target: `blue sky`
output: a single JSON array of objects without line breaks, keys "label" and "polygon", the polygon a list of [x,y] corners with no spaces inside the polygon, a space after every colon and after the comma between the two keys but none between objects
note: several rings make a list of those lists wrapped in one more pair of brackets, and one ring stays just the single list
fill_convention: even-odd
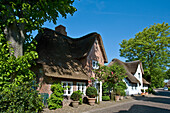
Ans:
[{"label": "blue sky", "polygon": [[[46,22],[43,27],[47,27],[51,29],[55,29],[56,26],[60,25],[64,25],[66,28],[67,33],[69,37],[77,38],[85,35],[92,32],[96,32],[100,34],[102,37],[104,45],[108,59],[109,63],[113,58],[117,58],[123,61],[127,60],[126,59],[122,57],[118,56],[120,55],[119,50],[120,49],[119,42],[120,44],[123,39],[129,40],[130,38],[134,38],[136,33],[137,33],[150,25],[152,25],[155,23],[161,23],[165,22],[170,24],[170,0],[79,0],[75,0],[74,6],[77,8],[77,12],[72,16],[68,15],[67,19],[65,19],[61,17],[58,18],[57,25],[55,25],[52,23]],[[36,33],[35,31],[34,36]]]}]

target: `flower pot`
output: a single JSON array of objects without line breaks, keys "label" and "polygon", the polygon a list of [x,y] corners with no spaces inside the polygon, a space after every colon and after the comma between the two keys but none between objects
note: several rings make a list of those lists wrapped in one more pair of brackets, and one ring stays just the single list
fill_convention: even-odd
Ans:
[{"label": "flower pot", "polygon": [[123,96],[119,96],[121,97],[118,99],[123,100]]},{"label": "flower pot", "polygon": [[78,108],[79,104],[79,101],[72,101],[72,105],[74,108]]},{"label": "flower pot", "polygon": [[144,96],[146,94],[142,92],[141,95]]},{"label": "flower pot", "polygon": [[91,106],[94,106],[96,98],[88,98],[88,101]]},{"label": "flower pot", "polygon": [[148,95],[148,92],[145,92],[145,95]]},{"label": "flower pot", "polygon": [[120,96],[118,95],[115,96],[115,101],[119,101]]}]

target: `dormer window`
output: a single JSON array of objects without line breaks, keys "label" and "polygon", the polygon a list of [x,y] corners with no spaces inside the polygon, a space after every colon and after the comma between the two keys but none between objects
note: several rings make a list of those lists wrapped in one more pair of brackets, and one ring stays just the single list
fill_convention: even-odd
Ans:
[{"label": "dormer window", "polygon": [[92,65],[93,69],[99,69],[98,61],[92,60]]}]

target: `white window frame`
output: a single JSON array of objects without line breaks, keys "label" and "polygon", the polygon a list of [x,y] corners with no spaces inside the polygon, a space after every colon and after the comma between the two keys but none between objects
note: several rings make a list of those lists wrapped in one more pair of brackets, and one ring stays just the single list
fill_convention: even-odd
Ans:
[{"label": "white window frame", "polygon": [[[93,69],[99,69],[98,61],[92,60],[92,64]],[[94,63],[96,65],[93,66]]]},{"label": "white window frame", "polygon": [[138,73],[138,76],[140,80],[140,73]]},{"label": "white window frame", "polygon": [[[80,90],[85,96],[86,94],[86,83],[84,82],[77,82],[76,90],[77,89],[78,91],[78,83],[80,86]],[[84,86],[84,89],[82,90],[83,87],[81,86]]]},{"label": "white window frame", "polygon": [[[66,83],[66,87],[67,87],[65,91],[66,91],[66,93],[62,95],[67,96],[71,96],[71,95],[73,92],[73,82],[67,81],[61,81],[62,85],[64,83]],[[69,90],[68,86],[68,82],[69,83],[71,84],[70,89],[70,94],[68,94],[68,88]]]}]

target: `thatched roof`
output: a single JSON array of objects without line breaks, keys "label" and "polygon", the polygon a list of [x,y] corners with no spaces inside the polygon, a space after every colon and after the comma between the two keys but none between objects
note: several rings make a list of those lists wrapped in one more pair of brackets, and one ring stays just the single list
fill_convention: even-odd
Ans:
[{"label": "thatched roof", "polygon": [[81,62],[79,60],[87,56],[88,56],[89,53],[96,39],[99,41],[99,46],[100,44],[101,48],[105,61],[106,62],[107,62],[107,58],[103,45],[102,40],[100,35],[96,33],[92,33],[80,38],[75,39],[61,34],[53,30],[46,28],[43,29],[44,32],[39,33],[35,38],[38,43],[37,47],[37,51],[39,55],[37,62],[43,65],[44,72],[46,76],[50,76],[54,77],[65,78],[74,79],[87,80],[89,79],[87,73],[86,74],[86,70],[83,69],[82,66]]},{"label": "thatched roof", "polygon": [[[138,65],[138,64],[142,65],[142,63],[138,60],[139,61],[127,62],[123,62],[118,59],[114,59],[107,65],[109,66],[113,65],[115,63],[119,64],[117,65],[122,65],[126,71],[127,79],[132,83],[140,83],[139,80],[135,79],[137,78],[132,75],[136,72]],[[141,69],[142,71],[143,74],[143,69]]]},{"label": "thatched roof", "polygon": [[142,77],[143,84],[149,85],[151,83],[148,82],[143,78]]}]

